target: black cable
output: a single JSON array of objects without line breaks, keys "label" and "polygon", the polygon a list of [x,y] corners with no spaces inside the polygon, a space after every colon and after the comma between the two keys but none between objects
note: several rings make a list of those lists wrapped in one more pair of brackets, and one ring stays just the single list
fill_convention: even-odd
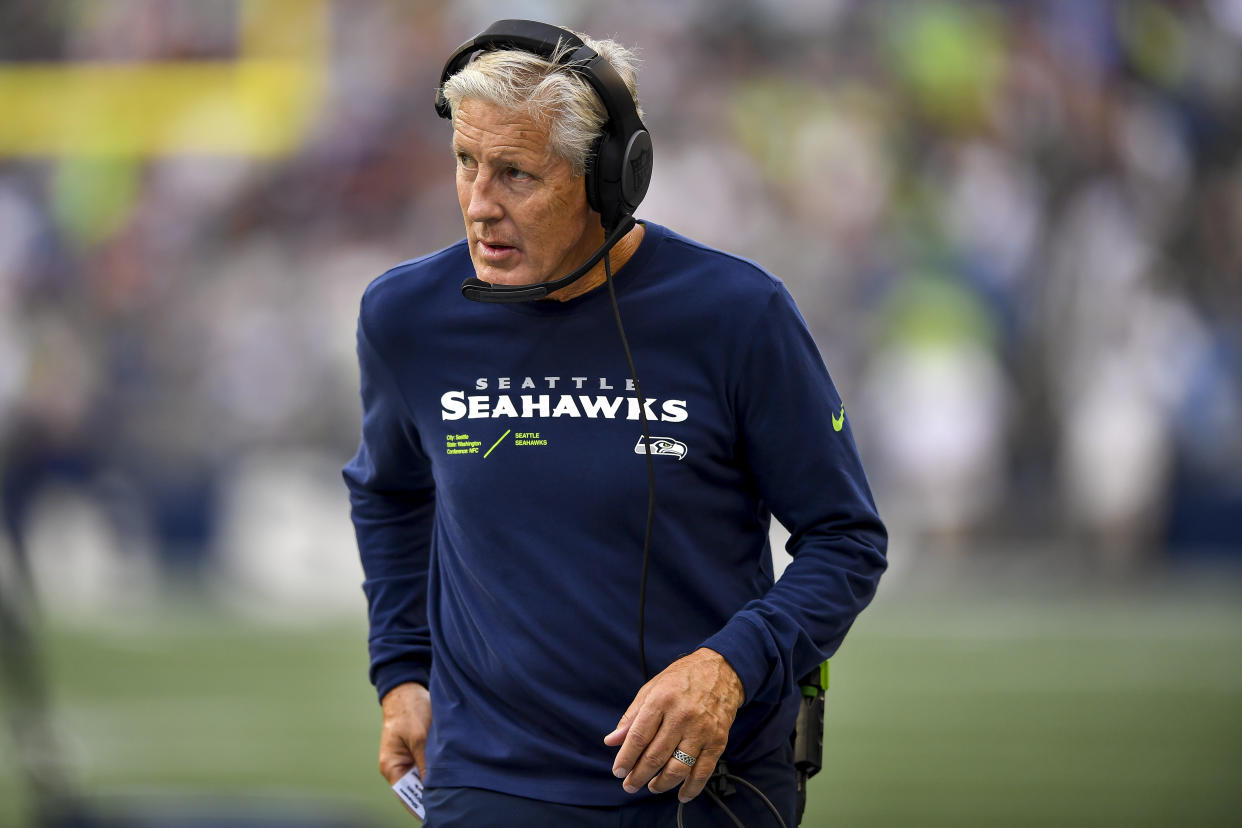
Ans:
[{"label": "black cable", "polygon": [[722,809],[737,828],[746,828],[740,820],[725,804],[719,795],[709,787],[706,792],[718,806]]},{"label": "black cable", "polygon": [[743,784],[759,796],[763,802],[773,814],[781,828],[787,828],[783,819],[779,811],[766,795],[756,786],[752,783],[738,776],[731,774],[726,774],[726,778]]},{"label": "black cable", "polygon": [[605,275],[614,317],[633,383],[639,407],[648,476],[648,502],[642,554],[638,616],[638,645],[640,670],[644,683],[649,679],[645,654],[645,605],[655,498],[655,479],[645,398],[642,392],[635,365],[622,322],[612,276],[609,253],[604,254]]},{"label": "black cable", "polygon": [[[749,781],[730,773],[724,773],[721,778],[731,781],[740,782],[756,794],[773,814],[780,828],[787,828],[782,816],[777,808],[771,801],[759,788]],[[705,791],[738,828],[746,828],[715,791],[711,789],[710,784]],[[677,828],[685,828],[683,815],[685,803],[679,802],[676,817]]]},{"label": "black cable", "polygon": [[[655,502],[655,478],[645,397],[642,392],[635,365],[622,322],[612,274],[609,249],[604,255],[605,279],[619,336],[633,383],[639,407],[648,477],[648,503],[643,545],[639,595],[638,642],[640,669],[644,682],[649,679],[645,654],[645,614],[646,590]],[[740,782],[757,794],[774,816],[781,828],[787,828],[779,811],[766,795],[755,785],[740,777],[726,773],[722,777]],[[738,828],[746,828],[715,791],[708,787],[705,791]],[[679,802],[676,817],[678,828],[684,828],[684,803]]]}]

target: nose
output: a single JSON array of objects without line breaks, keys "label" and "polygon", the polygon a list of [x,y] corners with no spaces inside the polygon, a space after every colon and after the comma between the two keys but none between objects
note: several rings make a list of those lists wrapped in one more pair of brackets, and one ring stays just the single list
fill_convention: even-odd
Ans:
[{"label": "nose", "polygon": [[474,222],[487,222],[499,220],[504,215],[504,211],[497,197],[496,184],[493,176],[480,169],[468,185],[467,202],[465,212],[467,220]]}]

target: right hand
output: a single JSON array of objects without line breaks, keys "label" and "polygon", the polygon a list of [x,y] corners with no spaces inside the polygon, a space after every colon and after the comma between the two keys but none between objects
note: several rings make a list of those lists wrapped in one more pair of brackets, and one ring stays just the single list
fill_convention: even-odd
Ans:
[{"label": "right hand", "polygon": [[423,779],[427,778],[425,751],[426,742],[432,719],[431,701],[428,689],[421,684],[410,682],[399,685],[388,692],[381,701],[383,719],[379,753],[379,770],[390,785],[394,784],[415,765]]}]

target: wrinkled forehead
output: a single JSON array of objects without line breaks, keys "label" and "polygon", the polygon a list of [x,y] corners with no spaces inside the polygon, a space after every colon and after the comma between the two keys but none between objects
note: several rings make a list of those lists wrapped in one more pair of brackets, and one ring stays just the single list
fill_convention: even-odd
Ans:
[{"label": "wrinkled forehead", "polygon": [[519,152],[534,159],[549,160],[554,157],[553,145],[545,122],[534,113],[523,109],[516,109],[480,99],[464,99],[457,107],[453,117],[453,145],[456,150],[472,150],[478,152]]}]

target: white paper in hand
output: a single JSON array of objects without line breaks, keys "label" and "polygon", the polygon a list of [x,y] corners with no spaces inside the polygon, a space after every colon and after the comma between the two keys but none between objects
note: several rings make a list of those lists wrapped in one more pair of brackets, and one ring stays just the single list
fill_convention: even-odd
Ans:
[{"label": "white paper in hand", "polygon": [[392,785],[392,789],[408,810],[420,820],[425,820],[425,809],[423,803],[423,784],[421,776],[416,766],[399,779],[396,783]]}]

